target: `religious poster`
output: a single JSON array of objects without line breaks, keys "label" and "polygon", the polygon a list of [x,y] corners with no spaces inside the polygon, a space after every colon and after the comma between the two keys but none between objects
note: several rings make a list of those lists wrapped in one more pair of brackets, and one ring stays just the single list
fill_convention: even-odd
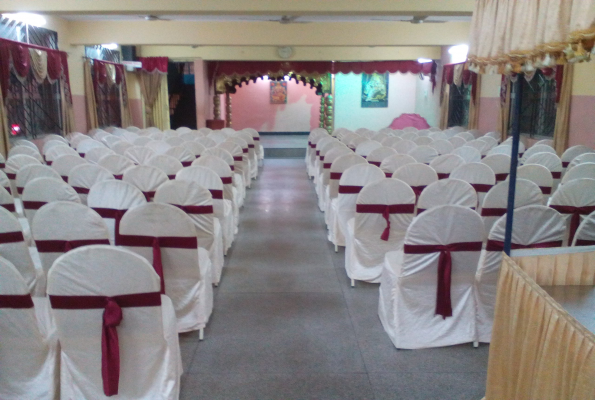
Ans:
[{"label": "religious poster", "polygon": [[383,74],[376,73],[368,74],[362,74],[361,108],[388,108],[388,87],[389,77],[388,72]]},{"label": "religious poster", "polygon": [[270,104],[287,104],[287,81],[270,81]]}]

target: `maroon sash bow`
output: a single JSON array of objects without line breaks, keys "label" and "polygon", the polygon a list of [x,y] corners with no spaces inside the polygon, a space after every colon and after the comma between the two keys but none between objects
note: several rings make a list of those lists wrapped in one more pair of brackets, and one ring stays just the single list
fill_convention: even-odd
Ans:
[{"label": "maroon sash bow", "polygon": [[323,169],[330,169],[330,168],[332,164],[333,163],[323,163]]},{"label": "maroon sash bow", "polygon": [[117,180],[122,180],[123,176],[123,174],[115,174],[114,177]]},{"label": "maroon sash bow", "polygon": [[588,215],[595,211],[595,206],[589,206],[577,207],[566,205],[550,205],[550,207],[554,209],[563,214],[571,214],[572,216],[570,221],[569,234],[569,239],[568,243],[571,244],[573,240],[575,234],[581,222],[580,217],[582,215]]},{"label": "maroon sash bow", "polygon": [[175,174],[173,175],[167,175],[169,180],[175,180],[176,176]]},{"label": "maroon sash bow", "polygon": [[251,148],[255,148],[255,145],[253,144],[248,144],[248,148],[250,149]]},{"label": "maroon sash bow", "polygon": [[156,192],[154,191],[150,191],[144,192],[144,191],[142,192],[145,197],[146,201],[149,202],[152,200],[155,195]]},{"label": "maroon sash bow", "polygon": [[116,244],[121,246],[138,247],[152,247],[153,253],[153,266],[160,278],[161,284],[161,293],[165,295],[165,290],[163,268],[161,253],[161,248],[196,249],[198,248],[197,237],[161,237],[134,235],[119,235]]},{"label": "maroon sash bow", "polygon": [[188,214],[198,215],[205,214],[213,214],[214,210],[212,205],[183,205],[171,204],[179,208]]},{"label": "maroon sash bow", "polygon": [[51,166],[53,162],[52,160],[46,160],[46,165]]},{"label": "maroon sash bow", "polygon": [[72,186],[75,191],[79,194],[88,194],[90,190],[91,189],[77,186]]},{"label": "maroon sash bow", "polygon": [[240,162],[243,161],[243,157],[241,156],[235,156],[233,157],[234,161]]},{"label": "maroon sash bow", "polygon": [[242,152],[245,154],[247,154],[249,152],[248,148],[242,148]]},{"label": "maroon sash bow", "polygon": [[426,185],[422,185],[420,186],[410,186],[414,193],[415,193],[416,197],[416,202],[419,197],[424,189],[426,188]]},{"label": "maroon sash bow", "polygon": [[325,157],[326,156],[322,156],[322,154],[319,159],[320,159],[321,162],[323,162]]},{"label": "maroon sash bow", "polygon": [[539,188],[541,189],[542,193],[543,194],[547,195],[551,194],[552,187],[546,187],[540,186]]},{"label": "maroon sash bow", "polygon": [[342,172],[330,172],[330,179],[336,180],[340,180],[341,176],[342,176]]},{"label": "maroon sash bow", "polygon": [[382,215],[386,222],[386,226],[383,232],[379,238],[384,241],[388,241],[390,233],[390,214],[413,214],[414,210],[414,204],[394,204],[390,205],[378,204],[356,204],[356,213],[373,213],[382,214]]},{"label": "maroon sash bow", "polygon": [[555,179],[561,179],[561,172],[559,171],[551,171],[552,178]]},{"label": "maroon sash bow", "polygon": [[309,143],[309,147],[313,149],[317,148],[316,147],[316,144],[314,144],[310,142]]},{"label": "maroon sash bow", "polygon": [[475,190],[478,193],[487,193],[492,187],[492,185],[488,184],[483,184],[471,183],[471,185]]},{"label": "maroon sash bow", "polygon": [[506,214],[506,208],[482,208],[481,212],[481,216],[484,217],[500,217]]},{"label": "maroon sash bow", "polygon": [[450,175],[450,173],[437,173],[438,179],[440,180],[444,179],[448,179]]},{"label": "maroon sash bow", "polygon": [[39,209],[44,205],[48,203],[41,201],[23,201],[23,207],[24,209],[33,210],[37,210]]},{"label": "maroon sash bow", "polygon": [[387,178],[391,178],[393,173],[391,172],[385,172],[385,177]]},{"label": "maroon sash bow", "polygon": [[568,161],[562,161],[562,166],[563,168],[567,168],[569,166],[570,162]]},{"label": "maroon sash bow", "polygon": [[435,314],[440,315],[444,318],[452,316],[451,291],[451,283],[452,263],[451,252],[456,251],[481,251],[482,242],[463,242],[459,243],[452,243],[444,245],[433,244],[431,245],[414,245],[404,244],[404,254],[426,254],[440,252],[438,263],[438,277],[437,292]]},{"label": "maroon sash bow", "polygon": [[53,309],[104,309],[102,321],[102,330],[101,347],[102,353],[101,368],[104,394],[108,396],[118,395],[118,391],[120,371],[120,361],[119,342],[117,328],[122,320],[123,316],[121,307],[152,307],[161,306],[161,298],[160,293],[156,292],[144,293],[127,294],[110,297],[104,296],[73,296],[49,295],[51,305]]},{"label": "maroon sash bow", "polygon": [[35,243],[39,253],[65,253],[71,250],[79,247],[98,244],[102,244],[109,245],[110,243],[108,239],[87,239],[83,240],[36,240]]},{"label": "maroon sash bow", "polygon": [[256,141],[260,141],[260,137],[253,137],[253,140]]},{"label": "maroon sash bow", "polygon": [[25,294],[23,295],[0,295],[0,309],[24,309],[33,308],[34,304],[30,294]]},{"label": "maroon sash bow", "polygon": [[14,204],[0,204],[0,207],[2,207],[11,212],[16,212],[16,209]]},{"label": "maroon sash bow", "polygon": [[110,218],[115,220],[114,237],[117,245],[119,234],[119,228],[120,222],[123,216],[127,210],[122,210],[106,208],[91,208],[95,211],[103,218]]},{"label": "maroon sash bow", "polygon": [[10,232],[0,233],[0,244],[16,243],[24,241],[24,237],[22,232],[20,231],[16,231],[14,232]]},{"label": "maroon sash bow", "polygon": [[[558,240],[560,241],[555,241],[535,243],[526,245],[511,243],[511,250],[528,249],[551,248],[560,247],[562,246],[562,240]],[[500,252],[504,250],[504,242],[495,240],[488,240],[486,246],[486,251],[500,251]]]},{"label": "maroon sash bow", "polygon": [[24,187],[17,187],[17,192],[18,194],[22,194],[24,190]]},{"label": "maroon sash bow", "polygon": [[339,185],[338,192],[340,194],[358,194],[362,190],[363,186],[342,185],[341,185]]},{"label": "maroon sash bow", "polygon": [[233,181],[232,177],[221,177],[221,180],[224,185],[227,184],[232,184],[233,182]]},{"label": "maroon sash bow", "polygon": [[193,161],[181,161],[181,163],[183,167],[187,167],[191,166],[191,165]]},{"label": "maroon sash bow", "polygon": [[209,189],[213,199],[220,200],[224,199],[223,198],[223,190]]},{"label": "maroon sash bow", "polygon": [[510,173],[497,173],[499,174],[495,174],[495,176],[496,182],[505,181],[509,174]]},{"label": "maroon sash bow", "polygon": [[368,161],[369,164],[374,165],[378,167],[380,167],[381,163],[382,162],[376,161]]},{"label": "maroon sash bow", "polygon": [[320,154],[320,150],[316,150],[316,156],[319,156]]}]

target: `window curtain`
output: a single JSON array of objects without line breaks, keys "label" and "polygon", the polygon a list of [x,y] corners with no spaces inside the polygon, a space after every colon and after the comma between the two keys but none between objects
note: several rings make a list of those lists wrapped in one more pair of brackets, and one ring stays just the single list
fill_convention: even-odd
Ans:
[{"label": "window curtain", "polygon": [[500,98],[499,121],[499,129],[501,136],[501,142],[503,142],[507,139],[508,135],[509,117],[510,112],[511,90],[510,80],[507,76],[503,75],[502,77],[500,91]]},{"label": "window curtain", "polygon": [[481,75],[476,75],[476,77],[472,84],[473,84],[472,93],[469,106],[468,129],[478,129],[480,108],[479,109],[479,104],[481,89]]},{"label": "window curtain", "polygon": [[440,120],[439,125],[440,129],[444,130],[448,128],[449,104],[450,89],[450,85],[443,81],[442,86],[440,101]]},{"label": "window curtain", "polygon": [[592,0],[550,0],[546,1],[524,0],[477,0],[475,6],[471,26],[470,44],[468,60],[473,71],[506,73],[510,71],[519,73],[525,66],[550,67],[567,62],[575,62],[589,59],[595,36],[595,8]]},{"label": "window curtain", "polygon": [[[165,57],[141,57],[142,68],[139,75],[140,80],[141,92],[145,107],[145,127],[155,126],[160,128],[159,124],[164,124],[166,118],[169,130],[169,100],[166,92],[167,103],[161,95],[161,93],[165,80],[165,89],[167,92],[167,80],[166,78],[169,58]],[[167,117],[163,113],[163,106],[167,111]]]},{"label": "window curtain", "polygon": [[132,118],[129,100],[126,73],[122,73],[122,81],[120,87],[120,100],[121,120],[121,124],[123,128],[128,127],[132,125]]},{"label": "window curtain", "polygon": [[[4,96],[0,96],[0,153],[7,159],[9,148],[10,148],[9,141],[10,133],[8,125],[8,118],[4,104]],[[2,90],[1,83],[0,85],[0,91]]]},{"label": "window curtain", "polygon": [[449,106],[450,98],[450,85],[454,84],[459,87],[463,85],[471,85],[471,96],[469,110],[468,129],[476,129],[478,124],[479,110],[479,104],[480,80],[478,74],[469,70],[465,63],[445,64],[443,68],[440,103],[441,104],[440,115],[440,129],[448,129]]},{"label": "window curtain", "polygon": [[167,79],[163,78],[161,81],[160,87],[154,104],[151,111],[152,111],[154,125],[146,125],[149,126],[154,126],[163,131],[170,129],[169,97],[168,90],[168,84]]},{"label": "window curtain", "polygon": [[[485,400],[507,399],[595,399],[595,335],[580,324],[563,309],[518,265],[504,254],[498,283],[493,330],[488,363],[488,371]],[[561,282],[547,282],[544,284],[566,284],[566,276],[584,275],[585,269],[580,267],[574,271],[574,263],[560,262],[566,264],[565,268],[548,269],[550,279],[553,275],[562,278]],[[557,257],[567,258],[567,254],[557,256],[548,255],[549,259]],[[587,260],[580,256],[574,261]],[[593,285],[591,281],[577,284],[586,284]]]},{"label": "window curtain", "polygon": [[572,85],[574,69],[574,64],[569,63],[565,65],[556,67],[558,70],[562,69],[563,76],[561,80],[561,85],[559,80],[556,81],[557,86],[558,102],[556,110],[556,119],[554,131],[554,148],[559,156],[568,148],[568,135],[570,111],[570,106],[572,91]]},{"label": "window curtain", "polygon": [[94,84],[92,74],[92,62],[90,59],[86,59],[84,63],[84,71],[85,93],[86,107],[87,129],[90,130],[95,129],[99,127],[97,111],[97,107]]}]

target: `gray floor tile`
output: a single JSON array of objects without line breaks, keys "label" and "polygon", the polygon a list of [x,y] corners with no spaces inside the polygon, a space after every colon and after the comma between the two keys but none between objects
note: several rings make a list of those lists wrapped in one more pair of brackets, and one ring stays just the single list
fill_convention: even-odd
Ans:
[{"label": "gray floor tile", "polygon": [[313,375],[299,374],[256,374],[247,372],[240,374],[198,374],[185,380],[183,384],[181,400],[201,399],[220,400],[226,399],[261,400],[276,399],[283,400],[290,399],[337,400],[354,399],[369,400],[374,398],[367,374],[317,374]]}]

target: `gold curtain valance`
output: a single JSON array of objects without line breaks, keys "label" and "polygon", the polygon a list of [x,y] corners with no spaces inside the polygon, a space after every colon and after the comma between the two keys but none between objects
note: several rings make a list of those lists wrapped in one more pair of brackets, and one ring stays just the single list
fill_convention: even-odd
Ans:
[{"label": "gold curtain valance", "polygon": [[305,85],[310,84],[311,87],[317,89],[317,93],[330,93],[331,87],[331,78],[329,73],[309,73],[305,72],[297,73],[294,71],[287,71],[279,70],[277,71],[269,71],[257,75],[248,73],[242,74],[221,75],[216,78],[215,85],[216,93],[220,94],[227,93],[235,93],[237,87],[241,87],[244,83],[249,85],[250,81],[255,83],[257,79],[266,75],[271,80],[283,80],[286,75],[298,83],[301,82]]}]

